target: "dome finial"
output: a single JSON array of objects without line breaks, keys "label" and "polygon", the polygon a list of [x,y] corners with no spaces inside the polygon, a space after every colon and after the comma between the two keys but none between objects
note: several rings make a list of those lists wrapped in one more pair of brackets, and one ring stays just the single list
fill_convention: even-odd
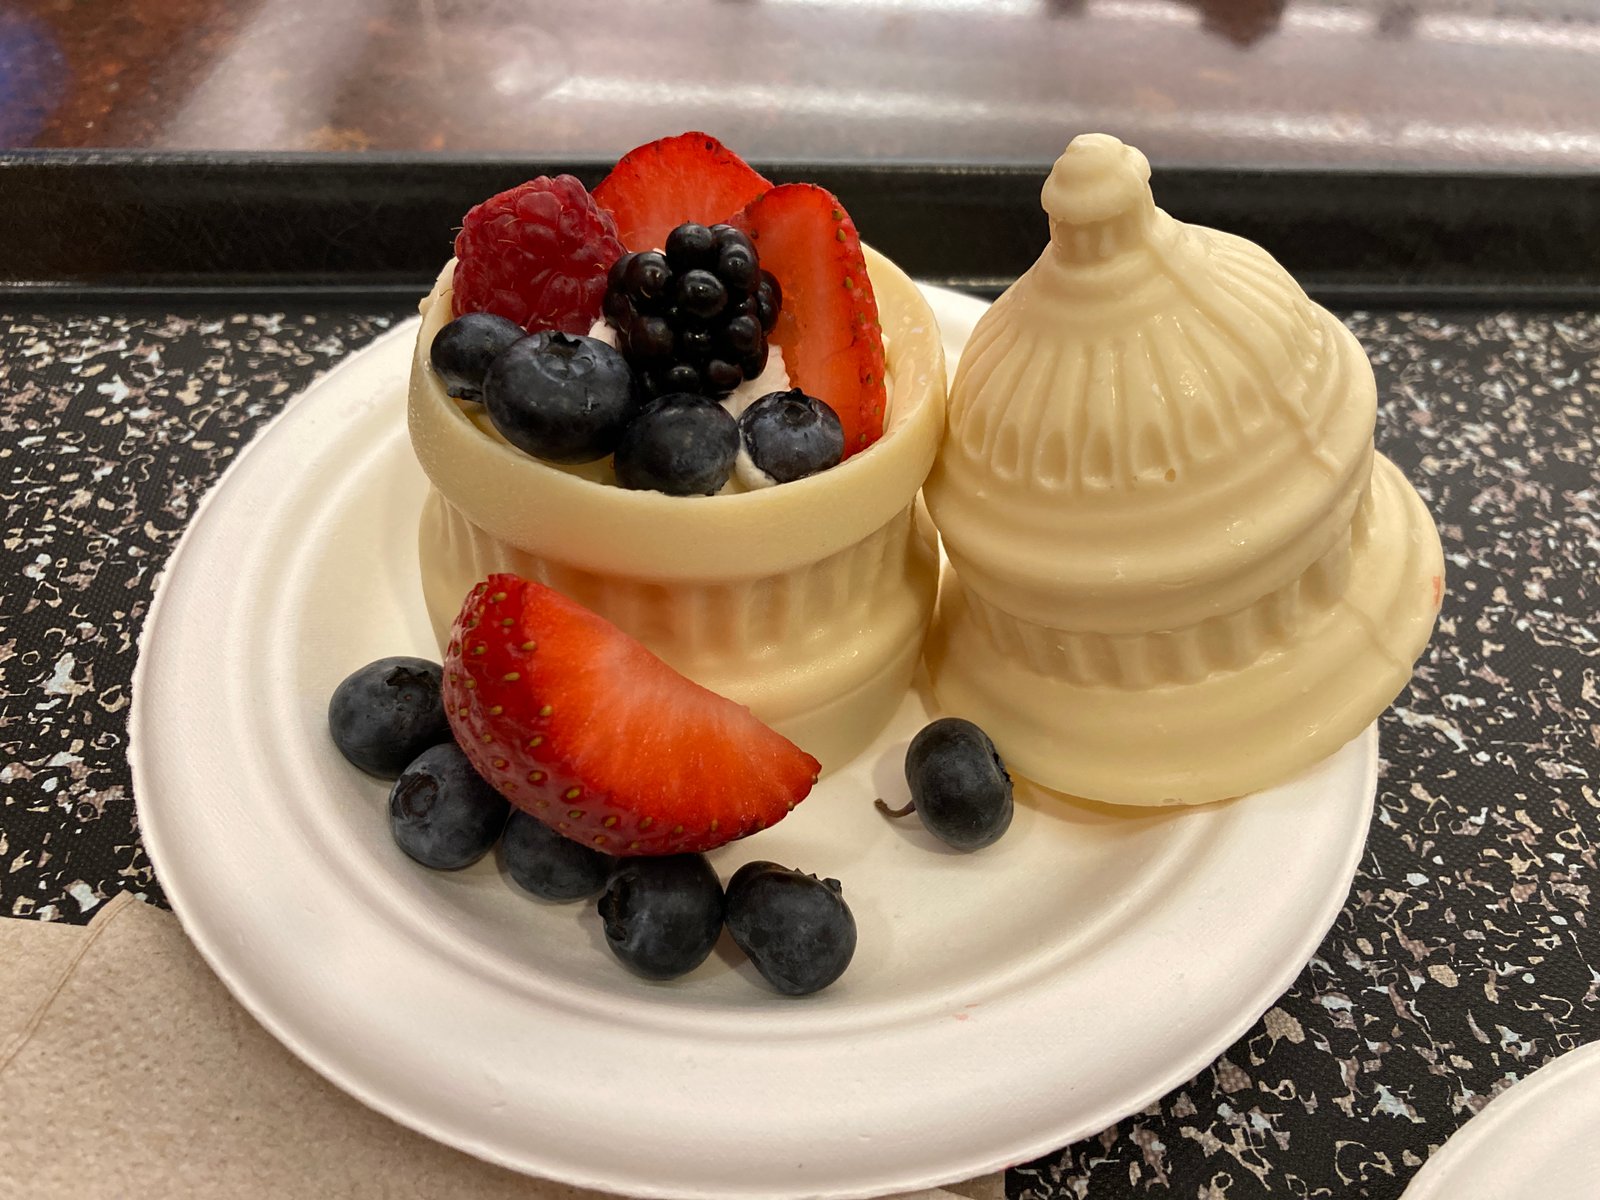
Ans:
[{"label": "dome finial", "polygon": [[1154,205],[1149,188],[1150,166],[1143,153],[1108,134],[1092,133],[1076,136],[1055,164],[1042,191],[1042,205],[1054,223],[1081,225],[1111,220],[1133,209]]}]

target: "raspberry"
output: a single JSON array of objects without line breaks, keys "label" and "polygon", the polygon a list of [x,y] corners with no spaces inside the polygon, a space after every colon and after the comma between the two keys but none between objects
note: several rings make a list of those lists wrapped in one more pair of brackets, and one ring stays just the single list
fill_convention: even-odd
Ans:
[{"label": "raspberry", "polygon": [[455,242],[454,309],[457,316],[469,312],[489,312],[516,322],[530,332],[557,330],[571,334],[587,334],[601,312],[609,269],[622,252],[612,216],[598,207],[580,182],[569,174],[553,178],[542,176],[481,202],[468,212]]}]

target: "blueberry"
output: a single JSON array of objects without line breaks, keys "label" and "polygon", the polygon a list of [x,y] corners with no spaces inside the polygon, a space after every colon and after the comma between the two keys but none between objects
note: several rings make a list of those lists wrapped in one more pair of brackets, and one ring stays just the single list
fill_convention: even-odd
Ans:
[{"label": "blueberry", "polygon": [[1005,833],[1013,818],[1013,784],[992,741],[976,724],[960,718],[941,718],[924,727],[911,742],[905,758],[905,773],[912,799],[902,810],[892,810],[880,798],[875,804],[889,817],[902,817],[915,810],[930,833],[956,849],[970,851],[991,845]]},{"label": "blueberry", "polygon": [[769,862],[750,862],[739,869],[729,882],[726,895],[726,921],[732,937],[766,981],[784,995],[804,995],[818,991],[837,980],[850,963],[858,940],[856,926],[837,879],[822,879]]},{"label": "blueberry", "polygon": [[349,761],[368,773],[393,779],[413,760],[427,748],[452,739],[441,698],[442,668],[437,664],[420,658],[390,657],[368,664],[346,677],[335,689],[328,706],[328,724],[334,743]]},{"label": "blueberry", "polygon": [[617,864],[617,859],[561,835],[533,816],[520,810],[513,810],[504,831],[502,847],[507,872],[519,887],[545,900],[564,902],[587,898],[600,891]]},{"label": "blueberry", "polygon": [[724,907],[723,891],[716,875],[704,857],[695,853],[658,857],[623,859],[608,881],[597,905],[608,945],[623,964],[646,979],[668,980],[689,972],[708,957],[721,931]]},{"label": "blueberry", "polygon": [[512,444],[534,456],[556,463],[590,462],[612,452],[624,428],[637,409],[633,376],[621,353],[605,343],[592,338],[551,331],[529,335],[497,358],[484,380],[484,402],[495,428]]},{"label": "blueberry", "polygon": [[714,494],[728,481],[739,448],[739,426],[730,412],[705,396],[679,393],[664,395],[649,403],[624,432],[614,455],[617,480],[624,488],[661,491],[671,495]]},{"label": "blueberry", "polygon": [[682,273],[698,268],[710,268],[718,262],[717,238],[712,230],[701,224],[690,222],[679,225],[668,234],[664,248],[667,262],[674,272]]},{"label": "blueberry", "polygon": [[506,823],[510,805],[477,772],[457,745],[449,743],[431,747],[415,759],[396,780],[389,797],[390,829],[397,844],[409,856],[424,866],[444,870],[461,869],[476,862],[493,847]]},{"label": "blueberry", "polygon": [[839,418],[826,403],[797,389],[765,395],[745,410],[738,423],[746,451],[758,469],[780,483],[790,482],[835,466],[843,459],[844,437]]},{"label": "blueberry", "polygon": [[442,327],[435,336],[430,347],[430,362],[452,397],[474,399],[480,397],[485,374],[496,357],[513,344],[529,335],[519,324],[500,316],[483,311],[464,314]]},{"label": "blueberry", "polygon": [[702,319],[713,317],[722,311],[728,300],[728,289],[716,275],[703,269],[694,269],[677,276],[674,297],[679,308],[685,313]]}]

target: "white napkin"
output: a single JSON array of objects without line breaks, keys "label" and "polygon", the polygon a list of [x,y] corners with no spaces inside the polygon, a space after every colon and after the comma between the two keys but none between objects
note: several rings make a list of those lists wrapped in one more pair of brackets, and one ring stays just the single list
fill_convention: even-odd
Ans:
[{"label": "white napkin", "polygon": [[[238,1006],[194,950],[175,919],[124,894],[107,903],[87,928],[0,919],[0,1196],[60,1200],[149,1196],[278,1200],[384,1197],[449,1200],[605,1200],[602,1194],[513,1174],[416,1135],[352,1100],[299,1062]],[[997,1175],[914,1195],[919,1200],[1003,1200],[1003,1176]]]}]

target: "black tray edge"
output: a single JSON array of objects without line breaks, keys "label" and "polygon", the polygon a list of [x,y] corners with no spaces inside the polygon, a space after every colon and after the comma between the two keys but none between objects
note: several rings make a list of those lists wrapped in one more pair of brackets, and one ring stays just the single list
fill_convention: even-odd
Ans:
[{"label": "black tray edge", "polygon": [[[535,174],[568,172],[593,185],[609,168],[608,162],[452,155],[160,153],[121,151],[17,151],[0,154],[0,295],[12,298],[195,295],[415,296],[450,254],[452,232],[470,204]],[[1600,174],[1212,168],[1156,165],[1154,179],[1160,204],[1179,218],[1231,231],[1266,246],[1316,297],[1348,307],[1367,305],[1585,305],[1600,299]],[[792,162],[762,165],[773,180],[807,178],[831,189],[847,205],[866,239],[918,278],[983,294],[994,295],[1031,264],[1047,235],[1038,197],[1049,163],[866,165]]]}]

